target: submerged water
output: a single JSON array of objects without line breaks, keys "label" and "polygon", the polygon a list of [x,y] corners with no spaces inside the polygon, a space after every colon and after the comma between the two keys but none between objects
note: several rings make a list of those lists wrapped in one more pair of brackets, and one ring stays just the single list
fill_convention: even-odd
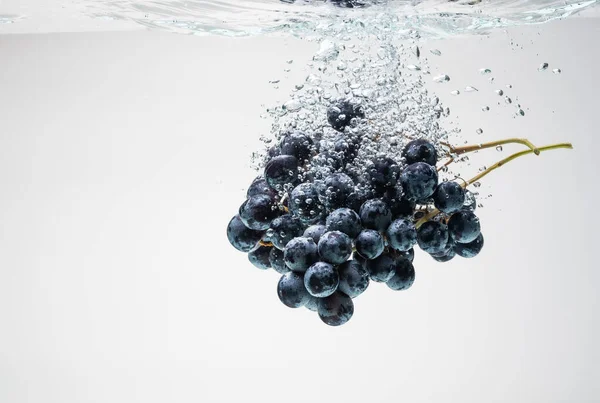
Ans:
[{"label": "submerged water", "polygon": [[[221,0],[94,0],[88,4],[85,13],[91,16],[130,21],[149,27],[190,34],[210,34],[240,36],[284,31],[300,35],[325,29],[345,29],[338,25],[350,22],[368,27],[385,21],[399,37],[410,35],[417,30],[420,35],[437,37],[469,32],[485,32],[492,28],[539,23],[562,18],[597,4],[598,0],[390,0],[299,0],[247,0],[243,1]],[[364,5],[360,7],[348,7],[358,2]]]}]

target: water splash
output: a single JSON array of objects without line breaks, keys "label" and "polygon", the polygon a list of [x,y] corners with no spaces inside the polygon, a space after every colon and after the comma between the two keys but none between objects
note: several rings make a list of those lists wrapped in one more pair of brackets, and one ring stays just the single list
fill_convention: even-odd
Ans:
[{"label": "water splash", "polygon": [[[85,12],[89,16],[129,21],[151,28],[196,35],[211,35],[244,36],[277,32],[286,32],[300,36],[310,33],[345,31],[353,22],[375,32],[383,20],[387,20],[388,28],[399,38],[414,37],[415,33],[422,37],[438,37],[468,33],[484,33],[494,28],[545,22],[566,17],[587,8],[598,4],[600,0],[577,1],[573,0],[498,0],[494,1],[466,0],[453,1],[439,0],[397,0],[393,1],[363,0],[359,3],[365,6],[358,13],[356,8],[340,7],[331,2],[319,0],[306,1],[250,0],[238,1],[226,0],[89,0]],[[345,5],[350,1],[359,6],[358,1],[345,0]]]}]

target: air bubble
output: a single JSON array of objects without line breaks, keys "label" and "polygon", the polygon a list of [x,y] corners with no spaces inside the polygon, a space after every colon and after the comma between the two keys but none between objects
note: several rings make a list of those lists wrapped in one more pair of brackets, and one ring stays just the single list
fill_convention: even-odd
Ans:
[{"label": "air bubble", "polygon": [[547,70],[547,69],[549,66],[549,64],[545,62],[539,65],[541,66],[538,67],[538,71],[543,71]]},{"label": "air bubble", "polygon": [[411,64],[412,65],[407,65],[407,68],[410,70],[415,71],[419,71],[422,69],[419,66]]},{"label": "air bubble", "polygon": [[499,144],[496,148],[497,151],[499,152],[503,151],[503,147],[500,145]]},{"label": "air bubble", "polygon": [[480,128],[479,127],[476,131],[477,134],[481,135],[483,132],[484,131]]},{"label": "air bubble", "polygon": [[460,91],[458,90],[454,90],[450,92],[451,95],[455,95],[455,96],[460,94]]},{"label": "air bubble", "polygon": [[479,70],[482,75],[490,74],[491,72],[491,70],[487,68],[483,68]]},{"label": "air bubble", "polygon": [[431,51],[430,49],[430,53],[437,56],[441,56],[441,54],[442,54],[440,50],[436,49],[432,49]]},{"label": "air bubble", "polygon": [[556,68],[551,71],[555,74],[561,74],[562,70],[560,68]]},{"label": "air bubble", "polygon": [[434,77],[433,80],[434,82],[441,83],[450,81],[450,77],[447,75],[445,74]]},{"label": "air bubble", "polygon": [[478,91],[478,89],[472,86],[467,86],[466,88],[465,86],[465,91],[468,92],[474,92]]},{"label": "air bubble", "polygon": [[495,90],[495,93],[500,96],[501,96],[505,93],[504,92],[502,89],[499,89]]}]

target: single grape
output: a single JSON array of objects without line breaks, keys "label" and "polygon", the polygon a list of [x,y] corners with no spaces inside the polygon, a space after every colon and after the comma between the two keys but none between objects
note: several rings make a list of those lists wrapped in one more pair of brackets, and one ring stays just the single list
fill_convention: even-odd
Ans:
[{"label": "single grape", "polygon": [[267,161],[273,158],[274,157],[281,155],[281,148],[277,146],[274,145],[269,148],[267,152]]},{"label": "single grape", "polygon": [[307,135],[299,131],[294,131],[283,136],[280,145],[282,155],[290,155],[295,157],[300,162],[306,161],[310,157],[313,146],[313,140]]},{"label": "single grape", "polygon": [[317,312],[318,310],[318,305],[320,298],[315,297],[313,296],[309,296],[309,300],[308,301],[305,305],[306,308],[314,312]]},{"label": "single grape", "polygon": [[392,222],[387,229],[386,232],[387,239],[390,247],[398,251],[409,251],[417,242],[417,231],[412,221],[400,218]]},{"label": "single grape", "polygon": [[480,233],[477,238],[473,241],[465,244],[461,243],[456,243],[453,250],[460,256],[466,258],[470,258],[474,257],[479,254],[484,245],[484,239],[482,234]]},{"label": "single grape", "polygon": [[444,250],[449,240],[448,228],[445,224],[435,221],[427,221],[417,230],[417,241],[420,248],[427,253],[436,253]]},{"label": "single grape", "polygon": [[386,202],[381,199],[372,199],[367,201],[360,207],[360,220],[365,228],[381,231],[385,231],[388,227],[392,220],[392,213]]},{"label": "single grape", "polygon": [[264,173],[267,184],[273,189],[280,190],[285,184],[295,184],[298,180],[298,161],[295,157],[288,155],[281,155],[272,158],[266,165],[265,168]]},{"label": "single grape", "polygon": [[353,162],[357,155],[360,147],[360,138],[357,136],[344,135],[342,134],[337,137],[334,141],[333,154],[335,158],[333,159],[338,159],[340,163],[340,167],[342,167],[349,163]]},{"label": "single grape", "polygon": [[278,207],[276,202],[272,197],[265,195],[256,195],[246,200],[241,206],[239,210],[239,215],[243,222],[248,228],[256,230],[267,230],[269,227],[273,219],[282,214],[282,212]]},{"label": "single grape", "polygon": [[256,267],[263,270],[268,270],[271,266],[269,257],[270,255],[271,249],[275,249],[270,246],[263,246],[261,245],[254,249],[248,253],[248,258],[251,263]]},{"label": "single grape", "polygon": [[454,241],[462,243],[468,243],[476,239],[481,230],[479,218],[471,211],[458,211],[451,216],[448,222],[448,228],[450,235]]},{"label": "single grape", "polygon": [[351,209],[360,214],[360,209],[365,202],[373,197],[372,193],[367,189],[357,186],[353,192],[349,195],[346,201],[346,206]]},{"label": "single grape", "polygon": [[432,166],[423,162],[417,162],[406,167],[400,176],[400,180],[406,196],[408,198],[415,201],[423,200],[431,196],[434,192],[438,183],[438,177],[436,169]]},{"label": "single grape", "polygon": [[356,212],[348,208],[339,208],[329,214],[326,219],[326,225],[327,231],[339,231],[345,233],[351,238],[355,238],[359,234],[362,229],[360,218]]},{"label": "single grape", "polygon": [[456,255],[456,251],[455,253],[453,249],[445,254],[439,255],[431,255],[433,259],[434,259],[439,262],[445,262],[449,261],[455,257]]},{"label": "single grape", "polygon": [[410,200],[404,196],[404,192],[400,184],[398,184],[393,188],[389,189],[385,194],[384,199],[390,208],[392,215],[392,219],[400,218],[409,217],[413,215],[416,205],[415,201]]},{"label": "single grape", "polygon": [[352,242],[350,237],[344,233],[337,231],[328,231],[320,239],[318,245],[318,251],[320,256],[324,261],[335,265],[343,263],[349,258],[352,253]]},{"label": "single grape", "polygon": [[384,239],[380,232],[375,230],[369,229],[365,229],[359,233],[355,240],[356,251],[363,257],[367,259],[374,259],[383,253],[384,249]]},{"label": "single grape", "polygon": [[336,172],[327,177],[324,182],[324,203],[326,207],[332,210],[339,208],[344,207],[350,194],[354,191],[354,182],[349,176],[343,173]]},{"label": "single grape", "polygon": [[313,264],[318,261],[318,254],[317,245],[312,238],[300,237],[296,237],[289,241],[285,247],[284,252],[284,260],[287,266],[293,271],[304,272]]},{"label": "single grape", "polygon": [[415,272],[413,264],[409,260],[402,258],[396,260],[396,264],[391,278],[387,282],[388,287],[392,289],[397,291],[401,290],[405,290],[411,287],[414,282],[415,278]]},{"label": "single grape", "polygon": [[443,182],[438,185],[433,196],[434,203],[435,207],[446,214],[451,214],[462,209],[465,201],[465,191],[460,184],[452,181]]},{"label": "single grape", "polygon": [[328,263],[324,262],[316,262],[308,268],[304,276],[304,284],[307,290],[312,296],[321,298],[326,297],[332,294],[337,290],[339,282],[339,276],[335,267]]},{"label": "single grape", "polygon": [[338,326],[346,323],[352,317],[354,310],[354,305],[352,299],[348,296],[340,291],[336,291],[330,296],[320,299],[318,303],[318,312],[319,316],[324,323],[331,326]]},{"label": "single grape", "polygon": [[352,298],[355,298],[366,290],[369,285],[369,274],[363,265],[363,264],[355,260],[349,260],[338,266],[339,282],[338,289]]},{"label": "single grape", "polygon": [[283,250],[288,242],[293,238],[301,236],[304,231],[304,226],[298,219],[289,214],[285,214],[274,219],[271,223],[270,229],[267,231],[270,235],[269,238],[275,247]]},{"label": "single grape", "polygon": [[372,161],[372,165],[368,168],[368,172],[370,183],[375,191],[382,192],[395,186],[400,176],[400,166],[395,161],[388,157],[380,157]]},{"label": "single grape", "polygon": [[378,282],[386,282],[392,277],[394,273],[394,269],[396,265],[396,259],[394,259],[392,255],[388,254],[383,254],[375,259],[366,261],[365,266],[370,276],[371,280]]},{"label": "single grape", "polygon": [[323,212],[323,207],[320,201],[318,192],[314,184],[310,183],[302,183],[293,189],[290,195],[289,206],[289,210],[303,222],[309,224],[315,223],[319,221]]},{"label": "single grape", "polygon": [[290,272],[290,270],[287,266],[284,260],[284,252],[276,247],[271,247],[269,255],[269,262],[271,267],[278,273],[283,274]]},{"label": "single grape", "polygon": [[345,127],[349,125],[354,118],[364,118],[364,113],[360,105],[349,100],[341,100],[330,106],[327,110],[327,118],[330,125],[335,129],[339,131],[344,131]]},{"label": "single grape", "polygon": [[321,224],[310,225],[304,232],[303,235],[305,237],[312,238],[314,241],[317,245],[322,235],[326,232],[327,232],[326,226]]},{"label": "single grape", "polygon": [[249,187],[247,191],[247,199],[258,195],[266,195],[276,199],[277,193],[270,188],[267,183],[263,176],[255,178]]},{"label": "single grape", "polygon": [[417,139],[407,143],[402,152],[402,157],[404,157],[408,166],[409,165],[418,162],[423,162],[428,164],[432,166],[435,166],[437,162],[437,152],[435,148],[431,143],[426,140],[422,139]]},{"label": "single grape", "polygon": [[297,308],[305,305],[310,300],[310,295],[304,285],[304,280],[303,275],[295,272],[290,272],[283,275],[279,280],[277,288],[279,299],[287,306],[291,308]]},{"label": "single grape", "polygon": [[414,248],[412,248],[407,251],[399,251],[392,249],[390,250],[390,254],[391,254],[396,258],[398,259],[403,258],[408,260],[411,262],[415,261],[414,260]]},{"label": "single grape", "polygon": [[239,215],[235,215],[230,221],[227,227],[227,236],[231,245],[238,250],[244,252],[249,252],[256,246],[263,236],[265,232],[250,229],[244,225]]}]

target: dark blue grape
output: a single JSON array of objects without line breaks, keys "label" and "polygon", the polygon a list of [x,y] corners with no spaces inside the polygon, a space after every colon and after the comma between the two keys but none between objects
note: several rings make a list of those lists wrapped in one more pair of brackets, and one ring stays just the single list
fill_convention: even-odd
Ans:
[{"label": "dark blue grape", "polygon": [[227,227],[227,236],[231,245],[238,250],[244,252],[249,252],[256,246],[263,236],[265,232],[250,229],[245,226],[239,215],[237,215],[231,219]]},{"label": "dark blue grape", "polygon": [[265,180],[263,176],[259,177],[255,178],[249,187],[247,191],[247,198],[250,198],[254,196],[261,195],[266,195],[276,199],[277,193],[269,187]]},{"label": "dark blue grape", "polygon": [[392,289],[397,291],[401,290],[405,290],[411,287],[414,282],[415,278],[415,272],[413,264],[407,259],[400,258],[396,260],[396,264],[391,278],[387,282],[388,287]]},{"label": "dark blue grape", "polygon": [[349,195],[346,201],[346,206],[351,209],[360,214],[360,209],[365,202],[373,197],[372,193],[368,190],[361,187],[356,187],[354,191]]},{"label": "dark blue grape", "polygon": [[358,104],[349,100],[342,100],[335,103],[327,109],[327,118],[330,125],[335,129],[339,131],[344,131],[345,127],[349,125],[354,118],[364,118],[364,113],[361,106]]},{"label": "dark blue grape", "polygon": [[398,251],[409,251],[417,242],[417,231],[412,221],[405,219],[397,219],[392,222],[386,230],[386,234],[390,247]]},{"label": "dark blue grape", "polygon": [[465,190],[456,182],[449,181],[447,182],[443,182],[438,185],[433,196],[435,207],[446,214],[450,214],[462,209],[465,199]]},{"label": "dark blue grape", "polygon": [[285,263],[284,258],[284,252],[276,247],[270,247],[269,262],[272,268],[280,274],[284,274],[290,272],[290,270]]},{"label": "dark blue grape", "polygon": [[418,162],[423,162],[428,164],[432,166],[435,166],[437,162],[437,152],[435,148],[431,143],[426,140],[422,139],[417,139],[407,143],[402,152],[402,157],[405,158],[407,165],[409,165]]},{"label": "dark blue grape", "polygon": [[322,235],[326,232],[327,232],[326,226],[322,224],[317,224],[309,226],[304,232],[303,235],[305,237],[311,238],[318,244],[319,241]]},{"label": "dark blue grape", "polygon": [[386,202],[380,199],[372,199],[367,201],[360,207],[360,220],[365,228],[381,231],[385,231],[388,227],[392,220],[392,213]]},{"label": "dark blue grape", "polygon": [[375,191],[382,192],[395,186],[400,176],[400,166],[395,161],[388,157],[381,157],[375,159],[367,170],[369,177],[370,183]]},{"label": "dark blue grape", "polygon": [[366,259],[374,259],[383,253],[384,249],[384,241],[383,237],[380,232],[375,230],[369,229],[365,229],[359,233],[355,240],[356,252]]},{"label": "dark blue grape", "polygon": [[246,200],[241,206],[239,210],[239,215],[242,221],[248,228],[256,230],[267,230],[269,227],[273,219],[282,214],[282,212],[278,207],[276,202],[272,197],[265,195],[256,195]]},{"label": "dark blue grape", "polygon": [[314,312],[317,312],[318,310],[318,305],[320,298],[319,298],[311,296],[310,297],[308,301],[305,305],[306,308]]},{"label": "dark blue grape", "polygon": [[349,258],[352,253],[352,242],[350,237],[344,233],[337,231],[330,231],[322,235],[318,245],[318,252],[323,261],[336,265],[345,262]]},{"label": "dark blue grape", "polygon": [[324,323],[331,326],[338,326],[346,323],[352,317],[354,310],[354,305],[352,300],[349,296],[339,291],[337,291],[329,296],[319,300],[318,305],[318,312],[319,316]]},{"label": "dark blue grape", "polygon": [[359,234],[362,229],[360,218],[356,212],[348,208],[339,208],[330,213],[327,217],[326,222],[327,231],[339,231],[345,233],[351,238],[355,238]]},{"label": "dark blue grape", "polygon": [[326,207],[332,210],[338,208],[345,207],[348,197],[354,190],[354,183],[350,177],[343,173],[336,172],[327,177],[324,182],[324,203]]},{"label": "dark blue grape", "polygon": [[439,262],[445,262],[449,261],[455,257],[456,255],[456,251],[455,253],[453,249],[445,254],[439,255],[431,255],[433,259],[434,259]]},{"label": "dark blue grape", "polygon": [[300,162],[306,161],[311,155],[313,147],[313,142],[311,138],[305,134],[299,131],[295,131],[285,135],[281,141],[281,154],[294,156]]},{"label": "dark blue grape", "polygon": [[414,248],[412,248],[407,251],[399,251],[392,249],[390,250],[390,254],[392,254],[395,258],[399,259],[403,258],[408,260],[411,262],[415,261],[414,260]]},{"label": "dark blue grape", "polygon": [[298,161],[295,157],[288,155],[281,155],[273,158],[266,164],[264,173],[267,184],[272,188],[278,190],[288,184],[295,184],[298,180]]},{"label": "dark blue grape", "polygon": [[473,241],[465,244],[461,243],[456,243],[453,250],[460,256],[466,258],[470,258],[474,257],[479,254],[484,245],[484,239],[482,234],[480,233],[477,238]]},{"label": "dark blue grape", "polygon": [[277,288],[279,299],[287,306],[291,308],[297,308],[305,305],[310,300],[310,295],[304,285],[304,280],[303,275],[295,272],[290,272],[283,275],[279,280]]},{"label": "dark blue grape", "polygon": [[272,249],[275,249],[270,246],[263,246],[261,245],[254,249],[248,253],[248,258],[251,263],[256,267],[263,270],[268,270],[271,266],[269,257]]},{"label": "dark blue grape", "polygon": [[348,260],[338,267],[339,281],[338,289],[352,298],[355,298],[366,290],[369,285],[369,274],[363,265],[363,264],[355,260]]},{"label": "dark blue grape", "polygon": [[413,215],[416,205],[415,201],[410,200],[404,196],[404,193],[401,187],[398,185],[393,188],[389,189],[385,194],[384,199],[390,208],[392,215],[393,219],[404,217],[409,217]]},{"label": "dark blue grape", "polygon": [[449,240],[448,227],[442,223],[434,221],[427,221],[417,230],[417,241],[420,248],[427,253],[437,253],[444,250]]},{"label": "dark blue grape", "polygon": [[438,183],[438,176],[435,167],[422,162],[417,162],[406,167],[400,176],[400,180],[406,196],[409,199],[418,201],[426,199],[433,195],[434,192]]},{"label": "dark blue grape", "polygon": [[339,282],[339,276],[335,267],[328,263],[324,262],[317,262],[309,267],[304,276],[304,285],[307,290],[312,296],[321,298],[326,297],[332,294],[337,290]]},{"label": "dark blue grape", "polygon": [[319,195],[314,184],[310,183],[302,183],[294,188],[290,194],[289,205],[290,211],[305,223],[309,223],[311,224],[319,221],[323,212],[323,207],[319,199]]},{"label": "dark blue grape", "polygon": [[304,272],[313,264],[318,261],[318,254],[317,245],[312,238],[298,237],[289,241],[285,247],[284,252],[284,259],[287,266],[293,271]]},{"label": "dark blue grape", "polygon": [[358,154],[358,151],[360,147],[360,139],[356,136],[352,136],[343,134],[339,134],[331,143],[327,143],[328,148],[324,151],[323,156],[326,160],[328,165],[337,170],[344,169],[348,164],[353,162]]},{"label": "dark blue grape", "polygon": [[297,218],[293,217],[289,214],[285,214],[274,219],[271,223],[270,229],[268,230],[269,238],[276,248],[283,250],[288,242],[293,238],[301,236],[304,231],[304,226]]},{"label": "dark blue grape", "polygon": [[274,145],[269,148],[267,152],[267,161],[273,158],[274,157],[281,155],[281,148],[277,146]]},{"label": "dark blue grape", "polygon": [[392,277],[394,273],[394,269],[396,265],[396,260],[392,255],[388,254],[383,254],[375,259],[366,261],[365,266],[370,276],[371,280],[378,282],[386,282]]},{"label": "dark blue grape", "polygon": [[448,228],[450,235],[454,241],[461,243],[468,243],[476,239],[481,230],[479,218],[471,211],[460,211],[453,214],[448,221]]}]

